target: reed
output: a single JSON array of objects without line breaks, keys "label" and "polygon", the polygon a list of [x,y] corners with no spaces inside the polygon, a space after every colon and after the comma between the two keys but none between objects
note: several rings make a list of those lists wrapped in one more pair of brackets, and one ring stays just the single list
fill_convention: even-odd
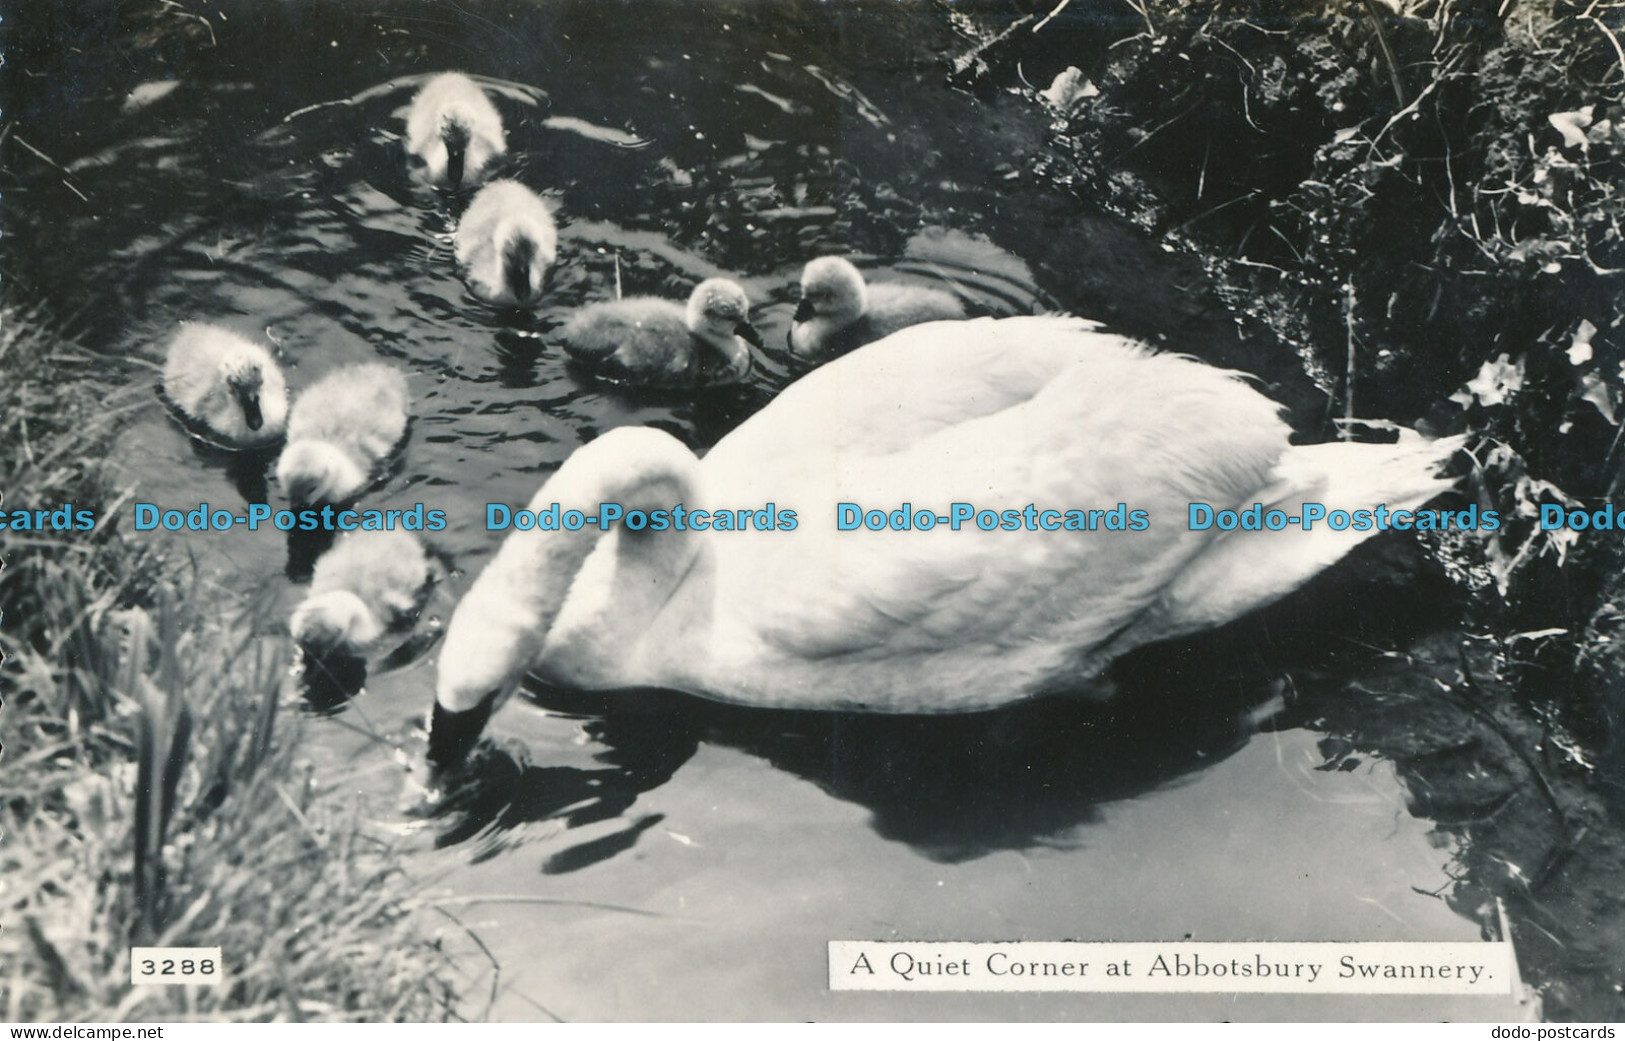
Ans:
[{"label": "reed", "polygon": [[[452,966],[437,945],[420,934],[395,850],[336,793],[319,784],[299,754],[300,717],[278,712],[289,664],[284,638],[252,599],[201,580],[189,564],[164,559],[117,532],[119,499],[100,464],[129,395],[107,368],[49,331],[45,318],[0,303],[0,483],[9,505],[73,502],[104,519],[95,532],[13,534],[0,543],[1,744],[0,794],[0,1014],[11,1022],[93,1020],[442,1020],[455,1017]],[[130,945],[222,946],[228,979],[216,987],[130,986]]]}]

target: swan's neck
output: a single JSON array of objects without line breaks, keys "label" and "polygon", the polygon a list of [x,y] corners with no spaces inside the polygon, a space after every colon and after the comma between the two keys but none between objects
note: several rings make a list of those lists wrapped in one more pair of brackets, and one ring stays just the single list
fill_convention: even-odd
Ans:
[{"label": "swan's neck", "polygon": [[[582,564],[543,649],[547,675],[559,681],[592,688],[642,685],[650,680],[643,670],[647,638],[703,551],[703,537],[693,530],[633,531],[621,525],[604,537]],[[694,503],[693,484],[683,476],[672,474],[624,491],[618,501],[629,511],[671,511],[674,505]]]},{"label": "swan's neck", "polygon": [[[629,532],[618,522],[607,536],[595,524],[574,529],[514,531],[458,606],[449,626],[441,659],[437,698],[448,710],[465,711],[493,693],[506,697],[547,646],[611,648],[610,661],[625,661],[628,644],[642,634],[689,567],[698,548],[693,531]],[[563,517],[573,509],[588,517],[600,515],[602,504],[615,503],[627,511],[662,509],[693,500],[695,458],[683,445],[661,431],[639,427],[614,430],[574,453],[526,507],[532,514]]]}]

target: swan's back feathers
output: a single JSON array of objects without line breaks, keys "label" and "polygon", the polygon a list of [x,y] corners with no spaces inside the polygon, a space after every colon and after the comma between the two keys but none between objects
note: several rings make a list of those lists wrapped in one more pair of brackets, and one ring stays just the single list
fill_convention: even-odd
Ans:
[{"label": "swan's back feathers", "polygon": [[[780,394],[779,398],[718,443],[707,457],[707,469],[728,474],[748,474],[792,456],[824,461],[902,452],[943,428],[964,424],[1030,400],[1065,371],[1080,370],[1072,406],[1055,401],[1056,414],[1079,414],[1086,423],[1097,410],[1110,410],[1118,419],[1097,425],[1095,443],[1110,444],[1128,437],[1176,445],[1182,442],[1158,433],[1163,416],[1177,423],[1179,432],[1215,436],[1199,424],[1233,407],[1260,423],[1249,436],[1279,439],[1276,451],[1285,446],[1286,428],[1275,415],[1278,407],[1226,372],[1174,355],[1160,355],[1130,339],[1100,332],[1097,322],[1065,316],[1022,317],[916,324],[805,375]],[[1192,410],[1172,416],[1167,403],[1169,394],[1195,395]],[[1056,432],[1065,441],[1077,433],[1070,428]],[[1143,422],[1146,414],[1159,416],[1159,424]],[[1234,418],[1223,426],[1233,436]],[[1195,465],[1181,458],[1180,468]]]},{"label": "swan's back feathers", "polygon": [[[1067,648],[1098,647],[1156,602],[1161,590],[1202,552],[1213,536],[1185,529],[1184,514],[1190,501],[1239,502],[1266,484],[1289,443],[1276,405],[1227,372],[1095,331],[1090,324],[1057,317],[918,325],[813,372],[717,446],[701,465],[706,491],[715,504],[777,500],[801,509],[801,524],[823,545],[780,554],[774,532],[733,538],[719,561],[717,602],[761,640],[764,653],[824,662],[827,678],[840,675],[831,660],[963,659],[968,678],[990,669],[987,647],[1017,633],[1000,669],[1018,671],[1026,658],[1035,676],[1063,670]],[[1145,509],[1152,520],[1148,531],[1110,531],[1100,513],[1094,531],[948,531],[834,531],[834,505],[866,495],[861,507],[891,510],[903,502],[945,516],[956,501],[987,509]],[[943,696],[951,699],[998,696],[972,687]]]},{"label": "swan's back feathers", "polygon": [[[1351,525],[1339,532],[1322,518],[1308,532],[1295,525],[1282,532],[1235,530],[1219,534],[1212,545],[1163,592],[1156,607],[1110,647],[1111,657],[1150,642],[1200,630],[1237,618],[1286,596],[1378,532],[1375,525],[1362,530]],[[1374,510],[1381,505],[1391,510],[1415,510],[1451,488],[1455,482],[1436,474],[1465,443],[1460,436],[1429,441],[1414,436],[1393,444],[1331,443],[1292,447],[1284,454],[1269,483],[1240,506],[1260,502],[1265,510],[1278,507],[1290,516],[1301,516],[1305,503],[1319,503],[1329,511]]]}]

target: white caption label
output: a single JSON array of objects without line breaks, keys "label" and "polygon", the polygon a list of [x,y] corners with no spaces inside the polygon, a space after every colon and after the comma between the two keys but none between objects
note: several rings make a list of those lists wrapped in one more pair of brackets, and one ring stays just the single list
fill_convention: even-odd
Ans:
[{"label": "white caption label", "polygon": [[929,942],[830,941],[828,947],[831,990],[1154,992],[1509,995],[1516,974],[1509,944],[1494,942],[1231,942],[1227,943]]},{"label": "white caption label", "polygon": [[131,984],[214,984],[223,980],[223,965],[220,947],[133,947],[131,951]]}]

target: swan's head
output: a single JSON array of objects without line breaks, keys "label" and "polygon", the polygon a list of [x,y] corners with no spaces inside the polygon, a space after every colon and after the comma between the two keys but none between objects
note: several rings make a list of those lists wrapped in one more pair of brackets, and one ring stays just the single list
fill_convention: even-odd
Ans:
[{"label": "swan's head", "polygon": [[818,319],[835,328],[842,328],[858,320],[866,312],[868,301],[867,287],[862,275],[853,264],[841,257],[827,256],[810,261],[804,268],[801,283],[801,298],[794,316],[796,324]]},{"label": "swan's head", "polygon": [[437,771],[458,767],[474,747],[491,716],[517,690],[533,656],[538,652],[546,633],[536,633],[490,600],[478,583],[458,605],[448,625],[437,664],[436,695],[429,726],[427,760]]},{"label": "swan's head", "polygon": [[291,501],[301,506],[323,503],[335,504],[345,501],[363,488],[367,481],[368,473],[357,461],[333,444],[312,438],[289,442],[282,453],[276,467],[277,478]]},{"label": "swan's head", "polygon": [[379,639],[384,633],[384,626],[359,596],[348,590],[331,590],[307,597],[295,610],[290,619],[290,632],[299,645],[316,654],[323,655],[338,651],[356,654]]},{"label": "swan's head", "polygon": [[742,287],[730,279],[713,277],[702,282],[691,292],[686,311],[686,324],[692,333],[709,343],[721,347],[731,356],[739,349],[735,341],[736,336],[759,347],[763,344],[761,336],[749,320],[749,299]]}]

